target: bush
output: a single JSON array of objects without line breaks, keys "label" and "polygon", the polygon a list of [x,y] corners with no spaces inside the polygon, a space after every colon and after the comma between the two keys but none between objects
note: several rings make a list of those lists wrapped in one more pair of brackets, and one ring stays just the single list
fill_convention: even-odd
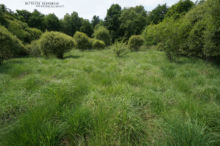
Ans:
[{"label": "bush", "polygon": [[111,38],[108,28],[107,30],[104,26],[100,26],[96,28],[95,29],[93,36],[97,39],[100,40],[102,40],[105,44],[107,46],[111,44]]},{"label": "bush", "polygon": [[141,46],[142,46],[144,42],[144,38],[143,40],[142,36],[138,35],[134,35],[130,37],[128,42],[129,48],[133,51],[138,51]]},{"label": "bush", "polygon": [[124,55],[128,54],[129,50],[128,51],[128,47],[125,43],[119,42],[115,42],[113,46],[112,47],[113,51],[116,55],[118,57],[124,56]]},{"label": "bush", "polygon": [[203,50],[205,57],[207,57],[220,58],[220,21],[219,17],[220,11],[220,1],[218,0],[208,0],[207,3],[207,8],[206,6],[207,12],[207,16],[205,16],[207,24],[207,27],[204,33],[204,39],[205,41]]},{"label": "bush", "polygon": [[30,34],[30,39],[29,40],[30,42],[34,40],[38,40],[42,34],[42,31],[36,28],[27,28],[27,30]]},{"label": "bush", "polygon": [[77,31],[74,35],[73,37],[75,40],[77,44],[77,48],[82,50],[91,49],[91,46],[90,39],[85,33],[81,32],[79,32]]},{"label": "bush", "polygon": [[40,57],[41,55],[41,51],[40,44],[39,40],[35,40],[31,42],[31,44],[26,45],[26,47],[30,56],[36,57]]},{"label": "bush", "polygon": [[101,49],[105,48],[105,43],[103,41],[94,39],[92,41],[92,48],[97,49]]},{"label": "bush", "polygon": [[76,43],[75,42],[72,37],[69,36],[65,34],[58,32],[45,32],[41,37],[39,41],[41,50],[43,54],[43,55],[47,56],[51,55],[55,55],[57,58],[61,58],[62,59],[65,52],[69,51],[70,49],[74,47]]},{"label": "bush", "polygon": [[24,46],[20,40],[6,29],[5,27],[1,26],[0,27],[0,47],[1,45],[0,50],[0,63],[2,63],[2,61],[11,57],[19,56],[23,54],[24,51],[25,53],[25,49]]},{"label": "bush", "polygon": [[17,20],[11,20],[7,21],[9,22],[8,30],[16,36],[22,41],[26,43],[30,43],[30,40],[31,34],[28,32],[26,30],[28,26],[27,24]]},{"label": "bush", "polygon": [[143,34],[144,39],[146,45],[156,45],[160,44],[163,48],[163,49],[167,54],[170,59],[173,60],[175,56],[181,55],[188,56],[193,56],[203,58],[218,58],[220,55],[220,22],[219,17],[220,1],[216,0],[209,0],[200,4],[193,8],[186,14],[178,19],[171,18],[167,18],[162,22],[157,25],[153,25],[147,26]]},{"label": "bush", "polygon": [[167,26],[163,24],[165,24],[165,21],[162,22],[156,25],[148,25],[143,32],[142,36],[143,36],[145,42],[143,42],[147,45],[156,45],[162,41],[163,37],[162,38],[161,33],[163,33],[166,27]]}]

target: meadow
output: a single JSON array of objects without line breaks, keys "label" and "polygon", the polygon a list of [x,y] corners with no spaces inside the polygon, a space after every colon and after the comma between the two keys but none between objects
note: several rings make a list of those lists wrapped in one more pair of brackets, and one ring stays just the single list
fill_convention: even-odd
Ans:
[{"label": "meadow", "polygon": [[220,145],[220,70],[219,66],[197,58],[190,58],[180,57],[175,62],[170,62],[165,53],[144,47],[138,52],[133,52],[121,57],[116,57],[111,49],[83,51],[75,50],[65,54],[63,59],[39,57],[14,58],[6,61],[0,67],[0,146],[21,146],[40,145],[44,146],[61,145],[87,145],[91,146],[114,145],[120,145],[124,146],[135,145],[159,145],[168,146],[173,145],[177,146],[190,145],[194,146],[213,145]]}]

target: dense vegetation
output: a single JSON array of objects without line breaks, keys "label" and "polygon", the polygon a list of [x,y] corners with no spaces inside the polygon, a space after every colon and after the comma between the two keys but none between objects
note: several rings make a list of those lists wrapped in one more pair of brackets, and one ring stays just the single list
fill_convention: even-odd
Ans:
[{"label": "dense vegetation", "polygon": [[1,44],[0,51],[0,64],[2,63],[4,59],[7,59],[13,57],[18,57],[18,55],[20,55],[25,52],[25,48],[20,40],[6,29],[5,27],[1,26],[0,27],[0,40]]},{"label": "dense vegetation", "polygon": [[119,58],[115,56],[111,50],[105,49],[106,50],[88,51],[81,51],[75,50],[64,55],[65,60],[52,58],[48,59],[40,58],[30,58],[12,59],[5,62],[0,68],[0,145],[49,145],[125,145],[195,145],[199,146],[208,145],[219,145],[220,115],[219,97],[220,89],[220,71],[219,67],[198,59],[179,58],[177,62],[170,62],[166,57],[165,53],[151,49],[146,51],[133,52]]},{"label": "dense vegetation", "polygon": [[[153,24],[147,27],[143,33],[145,40],[147,45],[159,45],[167,54],[170,59],[174,59],[178,55],[190,56],[194,56],[204,58],[220,58],[220,20],[219,16],[220,12],[220,0],[209,0],[199,4],[191,9],[190,8],[193,6],[193,3],[189,1],[181,1],[175,5],[171,7],[167,14],[167,17],[160,23],[156,25]],[[187,14],[186,12],[190,9],[190,10]]]},{"label": "dense vegetation", "polygon": [[36,10],[32,12],[21,10],[14,12],[0,4],[0,146],[59,145],[122,145],[126,146],[135,145],[158,145],[197,146],[220,145],[220,67],[220,0],[204,0],[194,3],[189,0],[182,0],[168,8],[166,4],[160,5],[148,13],[143,6],[124,8],[117,4],[113,4],[108,10],[104,21],[95,15],[91,21],[81,18],[76,11],[65,15],[61,20],[54,14],[45,15]]},{"label": "dense vegetation", "polygon": [[23,44],[29,44],[33,41],[39,39],[43,31],[56,31],[65,33],[72,36],[77,32],[84,33],[89,37],[83,47],[79,46],[80,49],[85,48],[83,49],[97,48],[97,46],[91,47],[97,44],[103,46],[105,46],[99,42],[92,43],[88,41],[92,37],[98,40],[103,40],[106,46],[107,46],[117,41],[122,41],[127,44],[129,39],[132,35],[138,35],[142,34],[145,40],[145,45],[154,45],[158,46],[157,48],[166,52],[168,57],[172,60],[181,55],[188,56],[194,56],[211,60],[218,60],[220,53],[220,47],[219,43],[220,33],[219,14],[220,4],[219,0],[212,0],[200,1],[195,4],[189,0],[182,0],[170,7],[165,4],[159,5],[150,12],[146,12],[143,6],[139,6],[128,8],[121,8],[121,6],[117,4],[113,4],[107,11],[105,19],[101,20],[98,16],[94,16],[91,22],[78,16],[77,11],[70,14],[66,14],[63,19],[58,19],[55,14],[44,15],[38,11],[29,12],[25,10],[17,10],[16,12],[12,12],[3,5],[0,5],[0,24],[4,26],[10,32],[23,42]]},{"label": "dense vegetation", "polygon": [[41,37],[39,41],[41,51],[44,53],[42,54],[48,57],[50,54],[54,55],[58,58],[63,58],[64,53],[72,49],[76,44],[75,40],[71,37],[62,33],[58,32],[45,32]]}]

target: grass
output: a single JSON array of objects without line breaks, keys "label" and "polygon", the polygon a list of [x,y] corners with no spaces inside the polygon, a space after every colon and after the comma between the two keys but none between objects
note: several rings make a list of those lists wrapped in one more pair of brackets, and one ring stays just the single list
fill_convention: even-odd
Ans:
[{"label": "grass", "polygon": [[0,66],[0,145],[4,146],[55,145],[89,145],[93,146],[102,145],[160,145],[167,146],[172,145],[181,146],[190,145],[194,146],[211,145],[220,145],[220,67],[198,59],[188,58],[181,58],[176,62],[169,62],[164,53],[152,50],[146,50],[130,53],[125,56],[118,58],[113,54],[111,50],[95,51],[79,51],[75,50],[65,55],[67,56],[64,60],[39,58],[28,58],[10,59]]}]

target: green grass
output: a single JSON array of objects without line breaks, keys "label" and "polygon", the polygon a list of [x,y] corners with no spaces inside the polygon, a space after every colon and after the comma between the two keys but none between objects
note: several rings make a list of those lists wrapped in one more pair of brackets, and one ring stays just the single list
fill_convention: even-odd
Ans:
[{"label": "green grass", "polygon": [[191,146],[214,145],[220,145],[220,67],[198,59],[188,58],[181,58],[176,62],[169,62],[164,53],[152,50],[146,50],[130,53],[125,56],[117,58],[112,52],[112,50],[94,51],[85,51],[81,52],[76,50],[66,54],[65,60],[38,58],[28,58],[10,59],[0,66],[0,145],[5,146],[19,146],[42,145],[46,146],[57,145],[89,145],[93,146],[104,145],[121,145],[125,146],[134,145],[159,145],[168,146],[173,145],[180,146],[193,145]]}]

